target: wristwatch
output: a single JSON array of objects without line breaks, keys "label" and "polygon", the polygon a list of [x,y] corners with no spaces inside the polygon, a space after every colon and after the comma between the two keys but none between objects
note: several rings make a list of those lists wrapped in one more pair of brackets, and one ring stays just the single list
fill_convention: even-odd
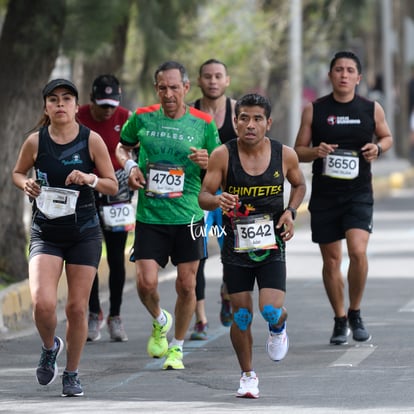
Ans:
[{"label": "wristwatch", "polygon": [[295,208],[288,206],[286,209],[286,210],[291,212],[292,216],[292,220],[295,220],[296,219],[297,211]]}]

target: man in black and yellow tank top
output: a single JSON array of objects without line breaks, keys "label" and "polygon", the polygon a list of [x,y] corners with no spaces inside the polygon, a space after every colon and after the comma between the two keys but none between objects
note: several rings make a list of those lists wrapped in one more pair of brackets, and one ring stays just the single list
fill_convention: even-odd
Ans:
[{"label": "man in black and yellow tank top", "polygon": [[[242,374],[236,396],[247,398],[259,398],[258,379],[252,365],[252,341],[251,324],[253,316],[253,303],[251,294],[257,281],[259,290],[259,307],[262,315],[268,325],[267,352],[272,361],[281,361],[288,352],[289,342],[286,330],[287,311],[284,305],[286,286],[285,243],[293,237],[294,231],[293,221],[296,215],[296,211],[303,199],[306,189],[304,176],[299,167],[298,157],[293,149],[265,136],[272,123],[270,102],[262,96],[249,93],[236,102],[235,115],[238,138],[220,146],[212,153],[199,197],[200,206],[206,210],[213,210],[219,207],[223,210],[224,242],[221,254],[224,276],[233,309],[233,322],[230,329],[230,337],[239,362]],[[284,186],[285,178],[291,185],[288,207],[284,209]],[[217,193],[218,188],[223,188],[223,193]]]}]

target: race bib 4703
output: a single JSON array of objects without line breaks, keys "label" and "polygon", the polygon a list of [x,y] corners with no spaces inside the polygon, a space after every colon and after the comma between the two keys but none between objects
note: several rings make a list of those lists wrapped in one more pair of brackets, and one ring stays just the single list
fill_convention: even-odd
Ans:
[{"label": "race bib 4703", "polygon": [[174,198],[181,197],[183,193],[185,175],[183,167],[175,165],[154,163],[148,165],[147,174],[147,183],[146,194],[148,197],[161,198]]}]

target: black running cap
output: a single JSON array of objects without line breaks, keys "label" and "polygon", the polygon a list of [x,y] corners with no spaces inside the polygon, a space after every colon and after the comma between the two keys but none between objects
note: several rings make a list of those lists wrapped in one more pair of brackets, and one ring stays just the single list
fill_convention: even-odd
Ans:
[{"label": "black running cap", "polygon": [[43,89],[43,97],[44,99],[52,93],[56,88],[61,87],[65,88],[71,91],[76,98],[78,99],[78,91],[75,85],[70,81],[66,79],[62,79],[60,78],[58,79],[54,79],[47,83],[45,87]]},{"label": "black running cap", "polygon": [[109,105],[115,107],[119,106],[121,98],[121,90],[119,82],[117,78],[113,75],[101,75],[96,78],[93,83],[92,88],[92,92],[91,97],[94,102],[99,106],[105,105]]}]

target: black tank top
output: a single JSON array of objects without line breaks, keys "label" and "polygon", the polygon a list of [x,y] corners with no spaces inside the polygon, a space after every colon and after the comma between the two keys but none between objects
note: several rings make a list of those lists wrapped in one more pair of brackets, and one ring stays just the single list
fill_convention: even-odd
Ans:
[{"label": "black tank top", "polygon": [[[219,136],[222,143],[225,143],[237,137],[237,135],[234,129],[233,121],[232,119],[232,115],[231,98],[227,97],[226,100],[226,105],[225,118],[223,124],[220,129],[218,129]],[[194,102],[194,108],[201,110],[201,103],[200,98]]]},{"label": "black tank top", "polygon": [[[37,158],[34,164],[37,179],[41,181],[42,185],[53,187],[66,188],[80,191],[76,207],[76,217],[78,224],[82,224],[94,217],[96,210],[93,189],[86,185],[65,185],[66,178],[71,171],[76,169],[86,173],[92,173],[95,166],[90,156],[88,143],[89,141],[90,129],[80,124],[78,136],[71,142],[63,145],[55,143],[51,138],[48,131],[48,127],[42,127],[39,131],[39,141]],[[35,216],[40,219],[46,219],[39,210]]]},{"label": "black tank top", "polygon": [[[336,102],[332,93],[313,102],[312,139],[312,145],[317,146],[323,141],[330,144],[338,144],[340,149],[359,151],[367,143],[372,142],[375,129],[374,102],[356,95],[352,101],[345,103]],[[354,191],[360,191],[364,192],[371,191],[371,164],[364,159],[362,155],[359,155],[359,176],[352,180],[336,179],[322,175],[323,159],[319,158],[314,161],[312,169],[313,174],[312,195],[331,195]]]},{"label": "black tank top", "polygon": [[275,140],[270,140],[271,146],[271,156],[269,165],[262,175],[252,176],[244,171],[240,161],[236,139],[225,144],[229,153],[228,170],[226,180],[226,187],[223,191],[233,194],[238,194],[241,204],[236,212],[223,213],[223,223],[226,233],[222,253],[222,263],[232,264],[240,266],[253,267],[271,261],[285,261],[285,244],[279,236],[281,230],[275,230],[278,249],[261,250],[252,253],[239,253],[234,251],[233,219],[235,213],[237,217],[268,213],[273,216],[274,227],[284,210],[284,179],[282,159],[282,144]]}]

